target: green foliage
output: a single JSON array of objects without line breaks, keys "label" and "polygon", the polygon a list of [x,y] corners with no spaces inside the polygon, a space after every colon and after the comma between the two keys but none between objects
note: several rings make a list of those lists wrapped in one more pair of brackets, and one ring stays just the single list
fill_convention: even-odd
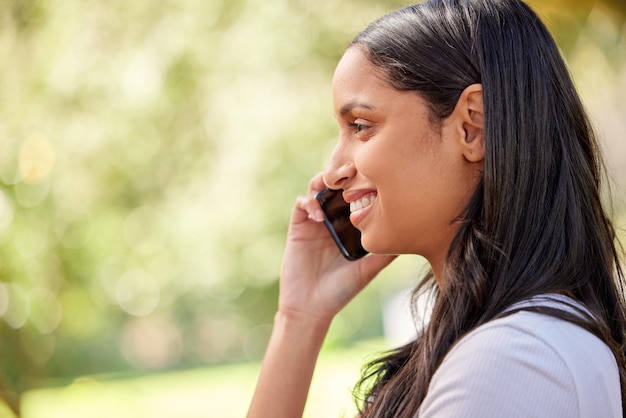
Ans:
[{"label": "green foliage", "polygon": [[0,47],[2,61],[0,143],[0,256],[0,298],[3,387],[16,394],[50,379],[113,371],[159,369],[260,357],[276,305],[278,274],[287,220],[294,195],[305,191],[309,177],[321,168],[334,132],[328,89],[333,66],[353,32],[384,11],[372,1],[354,10],[347,4],[301,2],[215,1],[122,2],[26,1],[3,1]]},{"label": "green foliage", "polygon": [[[258,372],[259,362],[252,362],[243,364],[230,364],[179,371],[121,378],[108,376],[99,378],[85,377],[77,379],[64,388],[45,388],[31,391],[24,396],[23,418],[82,418],[86,417],[147,418],[193,418],[208,417],[231,418],[244,417],[248,406],[246,400],[251,398]],[[334,416],[355,416],[356,408],[351,398],[351,388],[359,374],[360,367],[374,347],[385,346],[382,341],[369,341],[346,348],[329,350],[323,349],[316,370],[316,378],[311,387],[309,403],[304,412],[304,418],[314,418]],[[9,418],[3,415],[0,408],[0,418]]]}]

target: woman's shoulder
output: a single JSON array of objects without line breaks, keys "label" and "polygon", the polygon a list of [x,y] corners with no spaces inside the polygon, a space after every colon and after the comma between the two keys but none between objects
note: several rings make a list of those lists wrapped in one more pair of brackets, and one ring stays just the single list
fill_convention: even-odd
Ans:
[{"label": "woman's shoulder", "polygon": [[603,354],[614,363],[614,358],[609,348],[601,339],[582,327],[564,319],[543,313],[534,308],[549,308],[567,312],[572,315],[582,317],[589,312],[583,305],[571,298],[565,296],[549,294],[536,297],[516,304],[507,309],[502,316],[486,323],[473,330],[460,340],[458,345],[489,344],[494,336],[499,335],[497,347],[507,348],[509,344],[529,344],[545,350],[550,349],[565,362],[569,361],[569,355],[584,356],[586,352],[595,356]]},{"label": "woman's shoulder", "polygon": [[[465,417],[530,416],[578,417],[622,416],[619,374],[615,359],[610,350],[599,338],[577,325],[559,318],[526,310],[517,311],[482,325],[466,335],[447,354],[432,379],[427,396],[423,404],[421,417],[446,415],[442,407],[452,415],[462,410]],[[558,296],[529,301],[511,308],[521,308],[532,306],[562,307],[576,311],[584,308],[571,299]]]},{"label": "woman's shoulder", "polygon": [[487,350],[503,356],[521,357],[528,362],[532,361],[536,365],[543,365],[545,369],[563,367],[574,380],[582,376],[589,378],[591,374],[604,374],[608,370],[614,370],[616,377],[618,374],[617,363],[609,347],[598,337],[582,327],[564,319],[527,309],[533,307],[548,307],[567,311],[575,315],[579,315],[587,310],[582,305],[573,299],[558,295],[546,295],[512,306],[514,312],[484,324],[466,335],[451,351],[459,350],[471,355],[472,350]]}]

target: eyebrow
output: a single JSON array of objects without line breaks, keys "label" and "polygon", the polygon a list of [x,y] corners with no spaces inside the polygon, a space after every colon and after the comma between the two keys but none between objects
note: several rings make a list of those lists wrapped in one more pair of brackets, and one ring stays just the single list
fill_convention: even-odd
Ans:
[{"label": "eyebrow", "polygon": [[362,108],[370,110],[374,110],[374,107],[364,103],[360,102],[350,102],[341,107],[339,112],[340,116],[344,116],[351,111],[356,108]]}]

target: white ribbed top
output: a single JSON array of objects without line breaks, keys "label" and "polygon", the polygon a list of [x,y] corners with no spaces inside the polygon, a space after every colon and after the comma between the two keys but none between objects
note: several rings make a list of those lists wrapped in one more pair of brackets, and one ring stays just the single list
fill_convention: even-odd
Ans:
[{"label": "white ribbed top", "polygon": [[[431,381],[428,392],[419,412],[419,418],[513,418],[517,417],[586,418],[622,417],[620,383],[616,360],[607,346],[591,333],[572,323],[542,314],[521,311],[503,318],[494,320],[477,328],[459,341],[445,357]],[[524,304],[562,307],[561,301],[583,307],[572,299],[556,295],[545,295]]]}]

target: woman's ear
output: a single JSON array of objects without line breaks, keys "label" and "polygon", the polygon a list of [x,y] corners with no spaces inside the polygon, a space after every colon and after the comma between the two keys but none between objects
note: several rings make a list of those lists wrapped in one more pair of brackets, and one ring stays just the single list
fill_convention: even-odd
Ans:
[{"label": "woman's ear", "polygon": [[465,158],[470,162],[479,162],[483,160],[485,155],[484,120],[484,114],[482,88],[482,84],[472,84],[463,91],[460,96],[454,111],[460,124],[459,129],[462,151]]}]

